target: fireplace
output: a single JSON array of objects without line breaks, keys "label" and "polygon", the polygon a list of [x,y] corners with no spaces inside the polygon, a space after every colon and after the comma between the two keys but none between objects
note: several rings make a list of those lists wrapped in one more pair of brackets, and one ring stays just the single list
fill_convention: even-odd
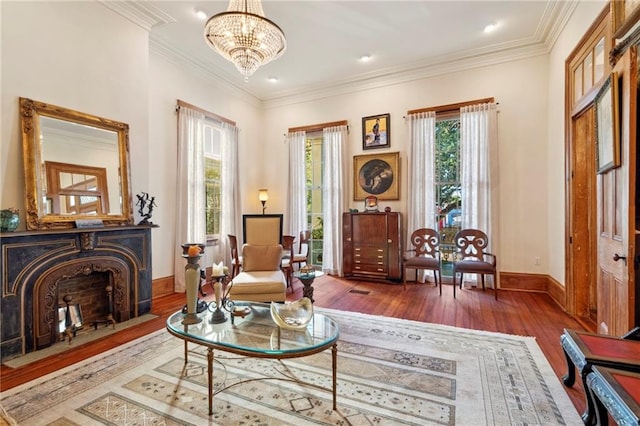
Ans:
[{"label": "fireplace", "polygon": [[[50,346],[59,339],[59,322],[58,309],[65,306],[62,298],[66,295],[71,296],[71,304],[80,303],[82,310],[87,312],[85,323],[102,320],[110,310],[117,323],[151,311],[151,303],[151,226],[131,226],[10,233],[3,233],[0,239],[2,250],[2,317],[0,350],[4,359]],[[107,298],[107,285],[111,294]]]}]

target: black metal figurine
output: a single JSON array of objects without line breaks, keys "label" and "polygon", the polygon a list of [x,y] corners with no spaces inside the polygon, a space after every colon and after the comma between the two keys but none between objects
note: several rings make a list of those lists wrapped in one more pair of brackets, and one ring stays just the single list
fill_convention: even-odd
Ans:
[{"label": "black metal figurine", "polygon": [[[153,207],[156,207],[155,201],[155,197],[151,196],[151,198],[148,193],[144,192],[136,195],[138,199],[136,205],[139,206],[138,212],[142,218],[138,225],[149,224],[153,223],[149,220],[152,216]],[[144,211],[146,207],[146,212]]]}]

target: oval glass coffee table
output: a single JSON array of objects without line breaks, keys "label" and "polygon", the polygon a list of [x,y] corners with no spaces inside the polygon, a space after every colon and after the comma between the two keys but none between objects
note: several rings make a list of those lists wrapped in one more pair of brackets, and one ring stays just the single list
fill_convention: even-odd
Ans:
[{"label": "oval glass coffee table", "polygon": [[249,302],[236,302],[236,306],[247,307],[247,314],[239,315],[222,323],[214,324],[209,322],[210,313],[206,311],[197,315],[203,320],[196,324],[184,325],[183,321],[185,314],[178,310],[167,319],[166,328],[173,335],[184,340],[185,365],[188,361],[188,342],[207,347],[207,362],[209,415],[213,414],[213,396],[229,387],[243,383],[238,382],[213,391],[213,371],[214,349],[221,351],[244,356],[280,360],[308,356],[332,348],[332,390],[314,384],[300,381],[294,377],[265,377],[265,379],[289,380],[333,392],[333,409],[336,410],[337,341],[339,336],[339,325],[330,317],[316,312],[306,328],[302,330],[291,330],[278,327],[271,317],[269,304]]}]

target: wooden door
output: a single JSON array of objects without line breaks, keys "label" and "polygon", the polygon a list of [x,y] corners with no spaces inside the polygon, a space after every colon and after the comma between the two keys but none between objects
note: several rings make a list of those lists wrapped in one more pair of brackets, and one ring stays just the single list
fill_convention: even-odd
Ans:
[{"label": "wooden door", "polygon": [[620,145],[621,166],[597,176],[597,186],[598,286],[597,331],[604,334],[621,335],[632,328],[635,317],[634,259],[635,229],[636,126],[637,116],[637,70],[636,47],[631,47],[623,55],[613,69],[617,76],[619,89]]},{"label": "wooden door", "polygon": [[592,330],[596,330],[597,316],[597,290],[596,267],[597,250],[596,225],[596,189],[594,125],[594,114],[593,103],[573,117],[571,122],[573,139],[574,143],[571,151],[571,181],[570,228],[571,241],[570,248],[570,255],[572,260],[569,264],[570,272],[574,282],[573,303],[573,314]]}]

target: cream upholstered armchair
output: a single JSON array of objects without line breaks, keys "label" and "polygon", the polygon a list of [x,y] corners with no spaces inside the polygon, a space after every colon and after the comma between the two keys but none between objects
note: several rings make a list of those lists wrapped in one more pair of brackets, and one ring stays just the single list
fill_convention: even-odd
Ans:
[{"label": "cream upholstered armchair", "polygon": [[281,262],[283,254],[283,249],[281,245],[256,245],[244,244],[242,248],[242,272],[238,273],[232,280],[232,285],[229,294],[232,300],[242,301],[267,302],[275,301],[284,302],[286,298],[286,279],[281,267]]}]

